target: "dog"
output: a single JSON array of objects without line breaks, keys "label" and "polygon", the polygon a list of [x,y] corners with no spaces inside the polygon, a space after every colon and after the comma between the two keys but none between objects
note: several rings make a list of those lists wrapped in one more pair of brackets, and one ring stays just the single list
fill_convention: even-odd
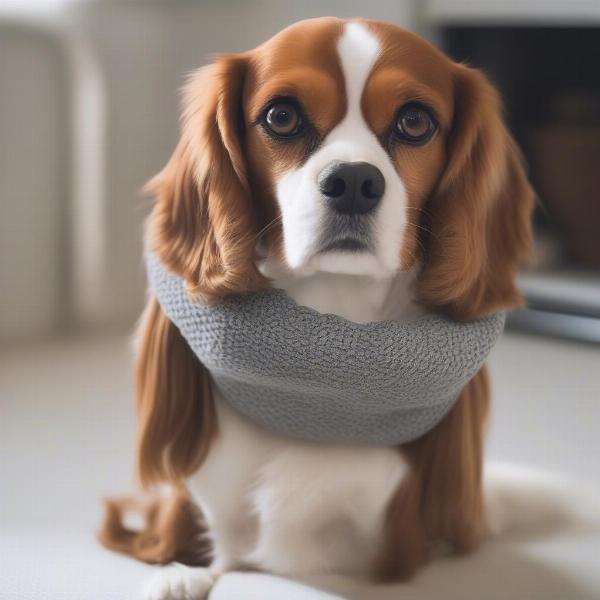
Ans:
[{"label": "dog", "polygon": [[[321,18],[296,23],[252,51],[220,57],[194,74],[185,88],[181,138],[169,163],[147,188],[157,200],[148,223],[147,242],[167,268],[185,279],[191,296],[213,304],[228,296],[278,286],[301,304],[360,323],[392,319],[409,320],[425,312],[438,312],[463,321],[521,304],[514,277],[530,249],[533,196],[519,152],[504,125],[499,95],[481,72],[452,61],[420,37],[392,24],[360,19]],[[428,434],[399,448],[320,444],[288,439],[255,425],[228,406],[211,386],[210,376],[151,297],[141,325],[137,362],[137,472],[145,487],[169,483],[167,495],[148,508],[145,530],[132,532],[121,523],[122,505],[110,504],[102,539],[106,545],[154,564],[178,561],[197,566],[162,569],[145,590],[146,599],[205,599],[219,574],[235,569],[254,569],[290,577],[332,572],[390,580],[409,579],[437,547],[462,554],[474,550],[489,531],[482,486],[483,445],[489,401],[489,382],[485,366],[470,381],[447,416]]]}]

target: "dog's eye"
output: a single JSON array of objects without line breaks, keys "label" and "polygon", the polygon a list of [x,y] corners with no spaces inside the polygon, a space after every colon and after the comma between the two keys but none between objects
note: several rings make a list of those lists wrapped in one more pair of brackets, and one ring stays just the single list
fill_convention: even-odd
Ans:
[{"label": "dog's eye", "polygon": [[269,130],[276,135],[282,137],[291,137],[297,135],[302,130],[302,120],[298,110],[292,103],[281,102],[273,105],[267,110],[264,119],[264,123]]},{"label": "dog's eye", "polygon": [[397,116],[395,127],[395,134],[403,141],[415,144],[422,144],[428,141],[435,132],[437,128],[437,124],[427,109],[418,104],[410,103],[401,108]]}]

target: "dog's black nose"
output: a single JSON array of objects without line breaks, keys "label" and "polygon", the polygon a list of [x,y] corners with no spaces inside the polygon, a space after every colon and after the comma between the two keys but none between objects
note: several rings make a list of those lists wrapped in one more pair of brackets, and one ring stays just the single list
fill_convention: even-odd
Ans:
[{"label": "dog's black nose", "polygon": [[319,175],[318,180],[319,189],[326,198],[330,206],[337,212],[349,214],[364,214],[374,209],[385,191],[385,180],[380,170],[372,164],[364,162],[334,162],[326,166]]}]

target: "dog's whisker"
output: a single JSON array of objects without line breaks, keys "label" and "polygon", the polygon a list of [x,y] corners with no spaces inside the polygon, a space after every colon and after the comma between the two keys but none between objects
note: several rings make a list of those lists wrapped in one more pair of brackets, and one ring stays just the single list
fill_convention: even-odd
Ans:
[{"label": "dog's whisker", "polygon": [[[408,221],[407,224],[408,226],[417,228],[424,231],[428,234],[433,236],[437,241],[441,241],[439,237],[435,232],[428,228],[422,225]],[[419,243],[421,243],[419,239]]]},{"label": "dog's whisker", "polygon": [[259,240],[267,231],[277,224],[282,219],[282,215],[281,214],[279,215],[273,219],[258,232],[255,237],[255,240]]}]

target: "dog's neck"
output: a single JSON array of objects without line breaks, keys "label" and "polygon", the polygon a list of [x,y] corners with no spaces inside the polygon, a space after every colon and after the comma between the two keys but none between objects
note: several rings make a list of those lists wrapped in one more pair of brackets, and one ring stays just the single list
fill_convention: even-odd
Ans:
[{"label": "dog's neck", "polygon": [[274,287],[282,289],[298,303],[323,313],[335,314],[339,316],[358,323],[366,323],[391,319],[407,321],[417,318],[423,312],[414,301],[413,285],[416,277],[416,269],[406,272],[401,272],[387,278],[376,278],[368,276],[319,272],[308,274],[294,272],[286,269],[273,260],[266,260],[260,264],[261,271],[272,280]]}]

